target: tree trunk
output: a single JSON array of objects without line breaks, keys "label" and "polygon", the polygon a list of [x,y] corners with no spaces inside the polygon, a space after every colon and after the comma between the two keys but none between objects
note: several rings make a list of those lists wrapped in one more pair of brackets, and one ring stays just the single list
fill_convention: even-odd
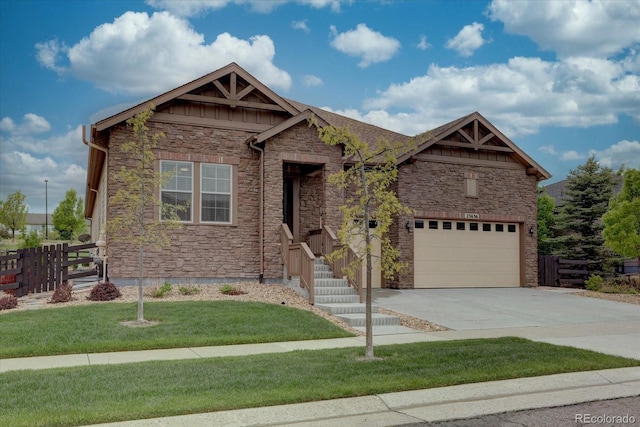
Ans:
[{"label": "tree trunk", "polygon": [[372,328],[372,280],[371,276],[372,272],[371,255],[371,250],[370,245],[371,241],[369,231],[369,205],[368,188],[366,179],[364,162],[362,162],[360,169],[363,190],[365,202],[364,217],[363,219],[365,236],[366,252],[365,260],[367,277],[366,282],[365,320],[366,328],[366,342],[365,359],[374,359],[373,339]]},{"label": "tree trunk", "polygon": [[138,296],[137,317],[137,321],[140,322],[144,321],[144,316],[143,309],[144,311],[143,300],[143,268],[144,250],[143,245],[140,245],[139,252],[139,266],[138,289]]}]

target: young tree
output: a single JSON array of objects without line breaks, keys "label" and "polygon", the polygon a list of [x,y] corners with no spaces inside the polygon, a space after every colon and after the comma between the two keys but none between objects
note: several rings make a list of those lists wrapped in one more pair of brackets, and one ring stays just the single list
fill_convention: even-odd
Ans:
[{"label": "young tree", "polygon": [[589,273],[602,275],[606,273],[611,256],[607,254],[602,233],[603,228],[602,217],[607,210],[617,178],[610,168],[602,167],[592,155],[585,163],[569,173],[566,191],[567,196],[558,216],[555,229],[557,236],[553,241],[559,247],[558,254],[571,258],[589,260]]},{"label": "young tree", "polygon": [[538,187],[537,194],[537,228],[538,254],[543,255],[549,255],[553,254],[554,246],[551,239],[553,238],[553,228],[555,224],[555,218],[554,214],[555,204],[555,199],[547,194],[545,187]]},{"label": "young tree", "polygon": [[15,240],[15,231],[24,231],[26,225],[26,221],[28,210],[27,206],[24,203],[25,195],[19,190],[14,193],[8,195],[6,201],[0,202],[0,223],[7,227],[11,232],[12,240]]},{"label": "young tree", "polygon": [[[123,166],[113,174],[113,178],[118,184],[118,191],[109,201],[117,214],[106,223],[110,239],[125,241],[138,249],[138,296],[137,323],[145,323],[143,299],[143,272],[145,248],[149,246],[154,247],[168,247],[170,243],[167,231],[180,226],[176,212],[179,208],[161,203],[156,191],[169,177],[155,170],[155,156],[153,152],[164,135],[160,133],[150,134],[146,123],[153,114],[152,104],[148,109],[135,115],[126,122],[133,135],[131,139],[121,145],[120,149],[134,162],[134,166]],[[162,210],[162,220],[153,213],[157,210]]]},{"label": "young tree", "polygon": [[[381,268],[385,278],[393,278],[394,274],[405,268],[406,264],[399,261],[399,250],[392,245],[388,235],[388,231],[395,217],[401,213],[408,213],[408,208],[402,207],[391,185],[397,181],[398,170],[396,164],[398,155],[406,152],[412,147],[398,143],[394,144],[381,139],[373,149],[347,129],[348,128],[318,127],[319,137],[329,146],[342,145],[345,156],[353,161],[352,166],[330,176],[329,181],[349,194],[340,208],[343,218],[341,227],[337,234],[344,246],[329,255],[329,258],[343,258],[351,243],[364,241],[364,245],[359,245],[358,261],[347,267],[347,273],[352,276],[364,261],[366,268],[366,300],[365,304],[366,340],[365,359],[374,359],[372,324],[372,239],[380,240],[382,249]],[[377,227],[371,231],[369,224],[370,219],[377,221]]]},{"label": "young tree", "polygon": [[73,240],[73,238],[83,232],[86,228],[86,222],[83,215],[83,199],[78,196],[75,189],[71,189],[66,192],[65,197],[54,210],[52,217],[53,224],[61,239],[66,240]]},{"label": "young tree", "polygon": [[623,174],[623,186],[621,192],[616,196],[611,199],[609,211],[603,216],[604,226],[603,235],[606,243],[613,251],[629,258],[640,258],[640,170],[632,169],[627,169]]}]

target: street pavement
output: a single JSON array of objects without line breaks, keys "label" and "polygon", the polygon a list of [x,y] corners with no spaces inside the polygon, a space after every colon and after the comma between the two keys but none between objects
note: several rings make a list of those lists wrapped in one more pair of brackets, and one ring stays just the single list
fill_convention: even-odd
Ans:
[{"label": "street pavement", "polygon": [[619,427],[640,425],[640,397],[632,397],[617,399],[591,402],[580,404],[549,408],[511,412],[452,421],[428,423],[418,423],[406,424],[401,427],[551,427],[565,427],[592,425]]}]

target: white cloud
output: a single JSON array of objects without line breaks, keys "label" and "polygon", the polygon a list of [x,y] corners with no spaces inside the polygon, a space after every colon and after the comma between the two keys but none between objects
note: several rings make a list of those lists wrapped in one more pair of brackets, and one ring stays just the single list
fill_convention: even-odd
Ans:
[{"label": "white cloud", "polygon": [[476,22],[473,22],[472,24],[464,26],[460,31],[453,39],[449,39],[445,46],[446,48],[456,50],[460,56],[467,57],[473,55],[474,51],[484,45],[486,41],[482,36],[482,32],[484,29],[484,25]]},{"label": "white cloud", "polygon": [[4,117],[0,122],[0,131],[8,132],[14,135],[29,135],[43,133],[49,131],[51,127],[48,121],[42,117],[32,113],[28,113],[24,115],[22,123],[18,125],[9,117]]},{"label": "white cloud", "polygon": [[358,65],[363,68],[375,63],[388,61],[396,54],[400,47],[400,42],[392,37],[387,37],[378,32],[369,29],[366,24],[358,24],[355,30],[351,30],[343,33],[338,33],[335,26],[331,26],[331,31],[333,38],[330,45],[337,50],[350,56],[356,57],[360,57],[361,61]]},{"label": "white cloud", "polygon": [[[227,33],[220,34],[213,43],[206,44],[203,35],[195,31],[186,20],[174,16],[166,12],[157,12],[150,16],[145,13],[126,12],[111,23],[105,23],[95,28],[91,34],[65,51],[69,65],[64,67],[55,62],[48,67],[92,82],[100,88],[108,91],[144,95],[158,94],[201,76],[232,62],[237,62],[268,86],[288,90],[291,84],[291,76],[273,64],[275,49],[272,39],[265,35],[256,35],[247,40],[237,38]],[[37,54],[48,48],[49,43],[43,43]]]},{"label": "white cloud", "polygon": [[303,84],[306,86],[310,87],[317,86],[321,86],[323,83],[322,79],[314,75],[305,75],[303,78]]},{"label": "white cloud", "polygon": [[557,52],[561,56],[591,56],[608,57],[640,42],[640,1],[573,0],[553,1],[523,1],[493,0],[489,6],[489,15],[492,20],[503,22],[507,33],[525,35],[535,41],[541,48]]},{"label": "white cloud", "polygon": [[581,154],[574,150],[568,150],[570,151],[563,152],[560,156],[560,160],[565,161],[572,161],[584,159],[586,158],[586,156]]},{"label": "white cloud", "polygon": [[[278,7],[292,1],[288,0],[179,0],[147,0],[146,3],[157,9],[166,10],[177,16],[189,17],[194,16],[211,11],[215,11],[226,7],[230,5],[248,5],[251,11],[259,13],[269,13]],[[330,7],[332,11],[339,12],[341,5],[344,1],[338,0],[297,0],[296,3],[310,6],[314,8],[319,9],[326,7]]]},{"label": "white cloud", "polygon": [[640,168],[640,141],[635,140],[633,141],[623,140],[616,143],[604,150],[598,151],[592,150],[589,154],[595,154],[600,164],[603,166],[609,167],[616,170],[623,166],[630,168]]},{"label": "white cloud", "polygon": [[537,133],[541,127],[585,127],[616,123],[621,113],[640,119],[640,76],[628,74],[620,64],[612,61],[574,58],[564,61],[550,62],[535,58],[516,57],[511,59],[505,64],[493,64],[463,68],[431,65],[425,75],[417,76],[406,82],[391,85],[363,104],[365,110],[391,110],[410,115],[411,122],[392,129],[408,134],[417,129],[428,129],[470,113],[474,110],[481,112],[507,134],[513,136]]},{"label": "white cloud", "polygon": [[427,42],[427,37],[424,35],[420,35],[420,40],[416,47],[421,50],[425,50],[427,49],[432,46]]},{"label": "white cloud", "polygon": [[307,33],[311,32],[310,31],[309,27],[307,26],[306,21],[293,21],[291,25],[293,29],[296,29],[301,30]]},{"label": "white cloud", "polygon": [[548,154],[554,155],[558,154],[553,145],[548,145],[544,146],[540,146],[539,149],[542,152]]}]

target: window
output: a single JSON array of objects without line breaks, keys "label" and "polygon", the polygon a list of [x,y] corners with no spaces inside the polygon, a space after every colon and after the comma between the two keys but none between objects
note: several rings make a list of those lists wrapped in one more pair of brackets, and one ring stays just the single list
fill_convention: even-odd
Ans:
[{"label": "window", "polygon": [[456,229],[459,230],[465,230],[465,223],[463,222],[457,222],[456,225]]},{"label": "window", "polygon": [[416,220],[415,223],[415,228],[418,229],[423,229],[424,227],[424,221],[422,220]]},{"label": "window", "polygon": [[516,232],[516,225],[514,224],[509,224],[508,227],[508,232]]},{"label": "window", "polygon": [[231,223],[231,218],[232,171],[230,165],[218,164],[207,164],[203,163],[201,166],[201,222]]},{"label": "window", "polygon": [[483,231],[491,231],[491,224],[487,223],[483,223]]},{"label": "window", "polygon": [[447,230],[451,230],[452,228],[452,223],[449,221],[443,221],[443,229]]},{"label": "window", "polygon": [[429,229],[438,229],[438,221],[429,221],[429,225],[428,223]]},{"label": "window", "polygon": [[470,225],[469,229],[472,231],[478,231],[479,224],[477,223],[471,223],[468,225]]},{"label": "window", "polygon": [[160,161],[161,172],[163,177],[170,177],[163,185],[161,189],[161,200],[163,207],[161,215],[161,219],[170,219],[174,211],[180,221],[188,222],[192,221],[193,189],[193,165],[189,162],[167,161]]},{"label": "window", "polygon": [[504,230],[504,224],[496,224],[495,227],[495,231],[498,232],[503,232]]}]

